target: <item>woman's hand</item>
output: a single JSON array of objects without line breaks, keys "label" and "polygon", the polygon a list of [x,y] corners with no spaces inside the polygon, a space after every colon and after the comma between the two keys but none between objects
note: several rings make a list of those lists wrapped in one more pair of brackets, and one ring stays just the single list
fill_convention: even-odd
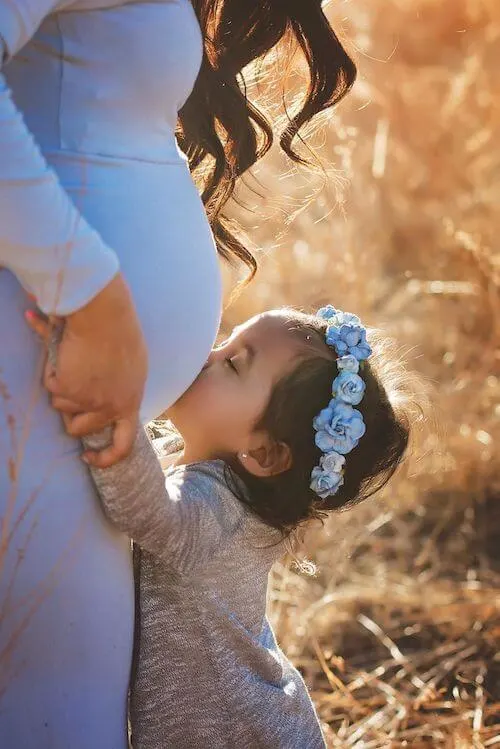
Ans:
[{"label": "woman's hand", "polygon": [[[109,424],[114,424],[113,444],[99,453],[86,453],[87,462],[104,469],[129,455],[135,437],[142,397],[147,374],[147,349],[129,289],[122,276],[118,274],[99,294],[84,307],[64,319],[64,326],[57,354],[57,363],[47,362],[44,374],[44,385],[52,396],[52,406],[63,413],[66,430],[70,435],[78,437],[97,432]],[[30,327],[48,342],[56,319],[47,320],[41,315],[27,312],[26,318]]]}]

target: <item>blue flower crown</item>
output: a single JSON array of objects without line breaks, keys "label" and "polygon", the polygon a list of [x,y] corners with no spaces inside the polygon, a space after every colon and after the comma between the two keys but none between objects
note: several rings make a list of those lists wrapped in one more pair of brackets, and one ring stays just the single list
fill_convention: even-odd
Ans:
[{"label": "blue flower crown", "polygon": [[334,495],[344,483],[343,472],[347,454],[355,448],[366,431],[366,427],[361,412],[353,407],[361,403],[366,387],[364,380],[359,376],[360,364],[373,353],[366,339],[366,330],[356,315],[337,310],[331,304],[318,310],[316,315],[327,322],[326,343],[337,351],[338,357],[336,364],[339,372],[332,385],[332,393],[333,397],[328,405],[313,421],[313,426],[316,432],[315,443],[323,453],[319,465],[312,469],[310,488],[323,499]]}]

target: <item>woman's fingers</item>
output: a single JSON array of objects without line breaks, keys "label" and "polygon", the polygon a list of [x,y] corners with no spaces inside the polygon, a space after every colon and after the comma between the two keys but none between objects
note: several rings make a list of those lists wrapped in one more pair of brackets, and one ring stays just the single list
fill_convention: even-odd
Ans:
[{"label": "woman's fingers", "polygon": [[33,310],[27,310],[24,314],[27,324],[41,339],[47,343],[49,342],[52,327],[48,319],[48,318]]},{"label": "woman's fingers", "polygon": [[137,419],[130,419],[126,418],[118,421],[114,428],[112,444],[99,452],[87,451],[82,455],[82,459],[88,464],[94,467],[104,469],[124,459],[131,452],[135,437],[137,428]]},{"label": "woman's fingers", "polygon": [[45,364],[43,375],[43,385],[47,391],[52,395],[52,403],[56,409],[56,399],[72,403],[76,406],[75,412],[87,413],[93,411],[93,405],[91,396],[85,399],[79,398],[79,394],[68,389],[61,381],[58,375],[58,371],[55,366],[53,361],[49,358]]},{"label": "woman's fingers", "polygon": [[56,373],[55,367],[51,361],[47,361],[45,365],[43,377],[43,385],[47,390],[50,393],[54,396],[64,397],[64,393],[57,378]]},{"label": "woman's fingers", "polygon": [[81,405],[70,399],[65,398],[60,396],[52,396],[51,403],[54,408],[62,413],[75,415],[82,413],[82,409]]},{"label": "woman's fingers", "polygon": [[[60,320],[56,318],[50,318],[38,311],[29,309],[25,311],[24,316],[28,325],[45,343],[48,346],[51,340],[54,326],[60,323]],[[59,384],[56,377],[56,370],[52,361],[47,361],[45,365],[43,377],[43,384],[46,389],[54,395],[61,394]]]},{"label": "woman's fingers", "polygon": [[79,413],[69,418],[66,428],[67,433],[74,437],[81,437],[101,431],[106,426],[110,423],[110,419],[108,418],[100,412],[86,412],[84,413]]},{"label": "woman's fingers", "polygon": [[61,415],[66,431],[71,423],[72,417],[72,416],[66,413],[62,412]]},{"label": "woman's fingers", "polygon": [[76,407],[73,412],[86,413],[92,411],[92,404],[89,398],[84,402],[80,400],[75,392],[68,392],[67,388],[62,384],[58,376],[58,372],[54,366],[54,362],[48,359],[45,364],[42,381],[45,388],[50,394],[52,398],[52,405],[59,410],[64,410],[56,405],[57,402],[66,403],[71,403]]}]

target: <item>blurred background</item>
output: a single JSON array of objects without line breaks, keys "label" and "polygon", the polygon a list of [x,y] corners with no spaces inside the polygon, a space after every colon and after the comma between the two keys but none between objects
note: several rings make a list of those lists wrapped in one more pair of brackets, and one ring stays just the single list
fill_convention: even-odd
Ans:
[{"label": "blurred background", "polygon": [[[330,173],[323,175],[292,166],[274,149],[240,191],[234,215],[248,233],[259,255],[260,271],[256,280],[226,311],[224,325],[228,329],[255,312],[288,304],[311,310],[327,302],[359,314],[368,325],[380,328],[395,340],[396,352],[418,376],[417,389],[433,406],[407,467],[382,496],[350,512],[331,517],[325,529],[311,534],[305,551],[318,568],[315,575],[304,574],[292,562],[276,568],[270,608],[282,647],[304,674],[332,747],[500,747],[500,454],[497,446],[500,438],[500,255],[498,251],[500,184],[500,2],[494,0],[352,0],[327,4],[332,23],[357,61],[360,76],[352,92],[336,110],[317,122],[308,139]],[[292,105],[294,84],[302,74],[299,56],[265,91],[256,80],[253,92],[270,110],[281,105],[283,78]]]}]

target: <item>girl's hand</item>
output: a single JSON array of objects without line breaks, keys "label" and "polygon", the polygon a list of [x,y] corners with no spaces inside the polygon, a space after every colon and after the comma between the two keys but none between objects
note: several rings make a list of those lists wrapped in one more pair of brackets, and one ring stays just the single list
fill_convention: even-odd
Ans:
[{"label": "girl's hand", "polygon": [[[117,275],[94,299],[81,309],[65,318],[64,327],[58,349],[56,366],[48,360],[44,374],[44,385],[52,396],[52,406],[63,413],[66,430],[72,436],[79,437],[98,432],[108,425],[114,425],[113,445],[99,453],[87,453],[88,462],[100,468],[105,468],[121,460],[129,454],[135,438],[144,386],[147,374],[147,350],[129,290],[121,275]],[[26,314],[26,320],[33,330],[48,342],[54,326],[61,321],[31,311]]]}]

